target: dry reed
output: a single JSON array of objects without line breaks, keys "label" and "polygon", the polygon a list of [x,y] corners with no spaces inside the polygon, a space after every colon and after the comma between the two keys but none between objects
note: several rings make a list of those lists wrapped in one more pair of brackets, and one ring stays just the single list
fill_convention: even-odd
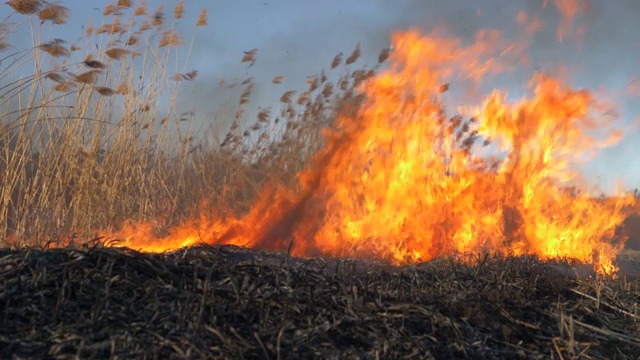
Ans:
[{"label": "dry reed", "polygon": [[67,21],[69,15],[69,11],[66,7],[56,4],[48,4],[46,7],[39,11],[38,16],[41,21],[52,21],[55,25],[65,24]]},{"label": "dry reed", "polygon": [[184,0],[179,0],[175,7],[174,8],[174,19],[180,19],[184,16],[185,8]]},{"label": "dry reed", "polygon": [[177,46],[182,44],[182,42],[180,38],[180,36],[177,32],[173,30],[169,30],[162,33],[162,36],[160,40],[159,47],[172,46]]},{"label": "dry reed", "polygon": [[112,48],[105,51],[106,55],[112,59],[116,60],[120,60],[125,57],[128,53],[129,52],[125,49],[121,48]]},{"label": "dry reed", "polygon": [[43,2],[40,0],[9,0],[6,4],[13,8],[17,13],[22,14],[28,15],[37,13],[41,9]]},{"label": "dry reed", "polygon": [[200,12],[196,22],[196,26],[199,27],[208,25],[208,16],[207,9],[202,9],[201,12]]},{"label": "dry reed", "polygon": [[[278,107],[260,109],[252,123],[244,125],[245,106],[250,103],[255,84],[250,78],[239,82],[241,88],[235,99],[235,116],[212,125],[210,130],[196,134],[192,116],[182,116],[172,100],[166,113],[158,113],[153,103],[160,96],[175,99],[174,89],[165,88],[168,80],[196,81],[198,70],[168,75],[166,71],[172,53],[181,51],[181,34],[165,25],[164,5],[150,12],[144,2],[119,1],[104,8],[104,24],[96,28],[87,25],[84,36],[92,41],[100,37],[102,52],[75,46],[73,54],[62,39],[57,39],[41,44],[38,49],[62,60],[62,64],[53,71],[46,71],[44,60],[35,51],[32,60],[40,64],[32,82],[19,85],[4,97],[30,91],[34,85],[51,91],[20,105],[20,110],[1,108],[4,113],[25,114],[19,117],[3,117],[2,126],[13,130],[0,133],[0,183],[8,196],[0,200],[0,238],[4,244],[33,244],[43,241],[48,237],[76,231],[90,235],[93,230],[117,226],[125,221],[153,219],[161,229],[202,211],[237,215],[247,210],[265,183],[275,181],[295,186],[297,172],[304,168],[307,158],[322,145],[321,128],[329,125],[339,109],[334,107],[352,95],[327,81],[325,73],[312,78],[308,91],[296,96],[296,91],[285,91]],[[27,14],[35,14],[55,24],[68,16],[68,10],[43,2],[14,2],[10,6]],[[164,49],[166,54],[149,61],[147,44]],[[256,62],[257,48],[242,54],[241,62],[252,63]],[[207,24],[207,11],[202,9],[195,23],[199,27]],[[184,16],[186,2],[174,8],[174,19]],[[354,84],[349,71],[341,77],[346,89]],[[130,66],[134,56],[145,59],[141,69]],[[275,76],[272,83],[280,83],[284,76]]]},{"label": "dry reed", "polygon": [[54,57],[61,57],[70,55],[70,51],[63,45],[67,42],[62,39],[54,39],[44,43],[38,45],[38,48],[43,51]]}]

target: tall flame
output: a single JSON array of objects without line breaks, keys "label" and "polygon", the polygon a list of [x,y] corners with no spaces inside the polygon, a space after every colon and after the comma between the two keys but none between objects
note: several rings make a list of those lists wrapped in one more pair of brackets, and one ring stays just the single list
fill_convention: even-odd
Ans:
[{"label": "tall flame", "polygon": [[422,36],[416,30],[394,34],[389,68],[364,83],[360,90],[364,99],[356,115],[337,118],[338,131],[326,131],[327,144],[312,160],[308,168],[298,175],[302,191],[285,189],[267,190],[247,215],[239,219],[225,220],[201,218],[172,229],[169,236],[161,239],[153,237],[148,224],[131,225],[110,236],[128,239],[125,245],[149,251],[170,250],[200,241],[248,246],[253,248],[286,250],[289,245],[293,255],[306,256],[320,255],[377,258],[399,264],[425,261],[441,256],[470,253],[533,254],[542,258],[569,257],[592,263],[600,271],[614,272],[613,260],[621,247],[610,242],[616,226],[624,220],[623,208],[635,201],[632,196],[597,201],[586,193],[566,190],[572,185],[580,184],[579,175],[574,171],[577,155],[618,141],[614,120],[607,115],[607,107],[586,90],[575,90],[550,77],[536,74],[530,82],[531,96],[514,103],[508,103],[506,93],[495,91],[475,110],[474,118],[447,117],[443,111],[443,85],[451,81],[478,83],[487,74],[503,71],[505,51],[498,49],[499,33],[482,32],[470,46],[446,37]]}]

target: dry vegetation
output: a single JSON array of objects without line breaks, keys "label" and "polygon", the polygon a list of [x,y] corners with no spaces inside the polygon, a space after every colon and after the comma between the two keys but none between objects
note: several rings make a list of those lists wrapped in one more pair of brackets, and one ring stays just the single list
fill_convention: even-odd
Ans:
[{"label": "dry vegetation", "polygon": [[[198,70],[181,70],[175,59],[188,59],[190,43],[174,27],[185,16],[185,1],[179,1],[174,9],[154,9],[122,0],[104,7],[104,24],[88,28],[79,43],[46,37],[49,27],[65,23],[69,12],[64,6],[37,0],[10,0],[6,5],[16,12],[0,23],[0,232],[0,249],[9,245],[31,245],[27,248],[0,251],[0,358],[48,356],[55,358],[151,357],[168,358],[444,358],[574,358],[631,359],[640,354],[637,278],[602,279],[566,272],[567,265],[542,264],[532,259],[486,259],[473,267],[447,261],[400,269],[364,262],[333,260],[294,260],[283,255],[260,253],[226,247],[198,247],[161,255],[141,254],[124,249],[97,247],[40,250],[33,247],[52,241],[67,242],[72,231],[87,234],[132,220],[155,220],[158,231],[201,212],[221,216],[245,212],[267,183],[296,186],[295,175],[322,144],[321,129],[331,125],[336,113],[356,108],[360,99],[353,89],[374,71],[351,68],[361,54],[358,46],[349,56],[337,55],[326,71],[309,78],[306,92],[284,91],[279,106],[262,110],[250,124],[241,121],[255,84],[249,78],[236,84],[232,103],[236,118],[223,118],[204,131],[196,127],[196,113],[177,107],[177,94],[185,82],[197,80]],[[8,41],[11,33],[32,25],[35,30],[30,49],[15,49]],[[240,55],[241,62],[252,63],[258,58],[256,49]],[[207,12],[202,9],[193,28],[207,25]],[[15,78],[27,66],[34,66],[31,75]],[[167,99],[168,109],[158,109],[159,99]],[[329,80],[332,71],[342,74],[335,83]],[[622,259],[636,268],[637,258]],[[378,64],[385,62],[388,52],[381,52]],[[271,82],[279,85],[283,76],[275,76]]]},{"label": "dry vegetation", "polygon": [[[324,73],[309,79],[309,89],[302,93],[284,92],[279,106],[262,110],[253,122],[247,123],[243,116],[245,104],[249,103],[254,85],[251,78],[229,86],[235,89],[235,96],[224,111],[235,107],[236,117],[218,119],[202,132],[195,122],[196,115],[188,109],[177,109],[176,100],[180,86],[197,78],[198,70],[175,71],[179,66],[176,59],[188,59],[190,47],[175,28],[185,12],[184,1],[178,3],[172,13],[162,7],[156,9],[121,1],[104,7],[104,23],[98,27],[88,26],[82,40],[71,44],[62,39],[43,39],[49,27],[65,23],[69,12],[65,7],[40,1],[16,1],[8,3],[17,13],[0,25],[0,42],[6,54],[0,68],[0,180],[0,244],[20,245],[41,243],[54,239],[66,241],[72,232],[88,233],[130,221],[154,219],[160,230],[197,212],[215,211],[217,216],[245,211],[267,180],[292,185],[296,173],[321,142],[320,128],[327,126],[340,105],[353,103],[353,86],[372,73],[362,70],[346,71],[336,84],[330,83]],[[32,35],[33,49],[15,49],[7,42],[12,32],[24,30],[30,23],[38,30]],[[202,9],[193,28],[207,25],[207,13]],[[254,62],[257,54],[255,50],[245,53],[242,62]],[[34,69],[29,76],[15,77],[32,64]],[[347,61],[353,62],[360,55],[357,48]],[[339,56],[330,67],[336,69],[341,63]],[[169,104],[167,109],[157,108],[162,101]]]}]

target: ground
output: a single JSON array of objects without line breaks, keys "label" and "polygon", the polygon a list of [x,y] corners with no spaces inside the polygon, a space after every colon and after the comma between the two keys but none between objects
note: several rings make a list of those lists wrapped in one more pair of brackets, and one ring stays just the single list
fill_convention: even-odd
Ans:
[{"label": "ground", "polygon": [[[615,279],[595,276],[588,267],[559,261],[544,263],[529,257],[476,259],[480,262],[472,267],[446,259],[401,268],[373,262],[331,259],[294,259],[282,254],[260,252],[228,246],[214,247],[204,245],[165,254],[145,254],[126,249],[108,248],[0,250],[0,358],[29,358],[47,356],[51,358],[249,358],[396,359],[400,358],[545,359],[554,358],[637,359],[640,354],[639,275],[623,273]],[[639,269],[638,255],[628,251],[620,259],[627,273]]]}]

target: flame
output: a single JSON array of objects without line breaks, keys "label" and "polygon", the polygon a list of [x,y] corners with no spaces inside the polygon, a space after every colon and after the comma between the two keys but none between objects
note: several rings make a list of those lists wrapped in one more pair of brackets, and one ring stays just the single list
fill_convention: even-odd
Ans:
[{"label": "flame", "polygon": [[[588,13],[590,10],[590,5],[588,0],[554,0],[553,4],[561,18],[560,23],[557,29],[556,35],[557,41],[562,41],[565,37],[574,33],[580,38],[583,34],[585,30],[582,26],[574,30],[573,27],[575,18],[582,14]],[[549,0],[544,0],[543,7],[546,8]]]},{"label": "flame", "polygon": [[574,170],[581,155],[616,142],[619,136],[607,105],[597,100],[590,91],[572,89],[559,80],[538,74],[529,82],[530,96],[509,103],[507,93],[495,90],[477,107],[460,107],[462,112],[475,114],[474,118],[448,117],[444,111],[444,84],[451,81],[477,83],[487,75],[505,70],[504,51],[499,49],[500,35],[493,32],[483,32],[469,45],[447,37],[425,36],[413,30],[393,35],[390,67],[363,83],[360,90],[364,100],[356,116],[342,116],[337,119],[338,130],[326,130],[327,145],[312,159],[308,168],[299,174],[300,190],[272,187],[265,190],[262,197],[244,217],[231,219],[200,218],[171,229],[168,235],[160,238],[154,235],[150,224],[133,224],[107,236],[127,239],[124,245],[149,251],[171,250],[201,241],[213,244],[232,244],[261,249],[286,250],[297,256],[347,256],[382,259],[397,264],[420,262],[447,255],[492,253],[517,255],[532,254],[541,258],[568,257],[592,263],[598,271],[615,272],[614,260],[622,245],[611,243],[615,229],[624,219],[624,207],[634,205],[633,195],[598,201],[585,192],[567,190],[581,184],[580,176]]}]

